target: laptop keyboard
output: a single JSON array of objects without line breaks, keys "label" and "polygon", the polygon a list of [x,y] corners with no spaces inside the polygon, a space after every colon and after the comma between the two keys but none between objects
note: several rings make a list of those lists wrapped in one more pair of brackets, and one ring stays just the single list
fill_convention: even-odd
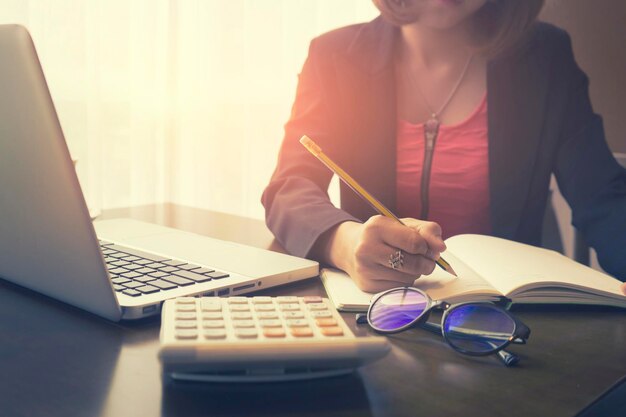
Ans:
[{"label": "laptop keyboard", "polygon": [[171,290],[176,288],[230,277],[227,273],[178,260],[166,258],[153,254],[107,242],[100,241],[101,249],[110,275],[114,290],[130,296],[137,297],[142,295]]}]

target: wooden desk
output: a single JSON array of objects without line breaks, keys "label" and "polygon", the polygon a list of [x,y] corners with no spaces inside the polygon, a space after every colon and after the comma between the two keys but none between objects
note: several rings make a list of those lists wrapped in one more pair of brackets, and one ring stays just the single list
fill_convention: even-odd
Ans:
[{"label": "wooden desk", "polygon": [[[626,374],[626,313],[616,309],[568,307],[527,307],[515,313],[533,329],[529,344],[512,348],[522,359],[520,366],[508,370],[494,357],[475,359],[456,354],[438,337],[417,328],[389,338],[394,348],[389,356],[381,361],[361,369],[352,376],[296,383],[229,385],[162,385],[157,356],[159,321],[154,319],[137,323],[112,323],[0,280],[0,416],[116,416],[267,416],[551,416],[572,416]],[[172,205],[160,205],[105,212],[104,218],[127,216],[267,248],[280,249],[261,221]],[[325,295],[317,278],[266,291],[270,295]],[[343,316],[353,325],[353,315]],[[357,333],[368,332],[367,328],[358,328]]]}]

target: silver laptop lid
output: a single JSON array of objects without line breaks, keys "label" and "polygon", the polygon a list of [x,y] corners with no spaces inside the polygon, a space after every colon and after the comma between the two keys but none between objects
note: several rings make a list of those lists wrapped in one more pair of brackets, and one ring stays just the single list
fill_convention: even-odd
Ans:
[{"label": "silver laptop lid", "polygon": [[120,320],[121,311],[110,283],[92,224],[32,40],[27,30],[20,25],[0,25],[0,130],[0,277],[96,314],[111,320]]}]

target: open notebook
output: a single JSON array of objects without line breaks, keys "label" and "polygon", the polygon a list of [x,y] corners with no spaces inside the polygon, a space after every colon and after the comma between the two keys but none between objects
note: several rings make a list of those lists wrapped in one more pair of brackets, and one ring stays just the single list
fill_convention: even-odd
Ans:
[{"label": "open notebook", "polygon": [[[620,290],[621,281],[582,265],[557,252],[494,237],[478,235],[458,235],[446,240],[447,250],[444,256],[458,274],[458,279],[437,267],[431,275],[422,277],[415,281],[414,286],[427,292],[432,299],[452,302],[497,300],[506,297],[514,303],[585,304],[605,305],[626,308],[626,298]],[[366,311],[372,294],[361,291],[346,273],[334,269],[324,269],[320,275],[330,298],[338,309],[344,311]]]}]

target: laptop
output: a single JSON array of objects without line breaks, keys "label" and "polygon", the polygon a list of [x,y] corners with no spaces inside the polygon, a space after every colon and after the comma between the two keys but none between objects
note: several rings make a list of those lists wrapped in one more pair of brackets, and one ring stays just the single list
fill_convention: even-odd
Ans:
[{"label": "laptop", "polygon": [[159,314],[163,300],[174,297],[200,295],[211,296],[238,295],[315,276],[318,272],[318,263],[308,260],[129,219],[108,220],[92,223],[43,73],[30,35],[24,27],[17,25],[0,25],[0,169],[0,278],[41,293],[113,321],[137,319]]}]

